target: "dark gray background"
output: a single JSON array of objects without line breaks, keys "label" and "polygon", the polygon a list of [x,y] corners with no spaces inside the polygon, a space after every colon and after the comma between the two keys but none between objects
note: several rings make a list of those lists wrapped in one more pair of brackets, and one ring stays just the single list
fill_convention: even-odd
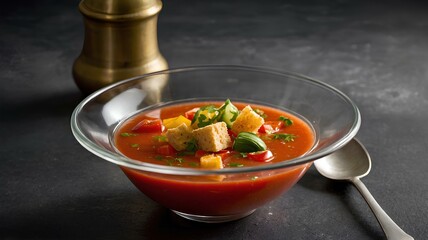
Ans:
[{"label": "dark gray background", "polygon": [[[8,1],[0,9],[0,210],[0,239],[287,239],[385,239],[376,220],[357,191],[349,183],[329,181],[323,178],[312,168],[293,189],[279,199],[259,209],[250,217],[234,222],[212,225],[190,222],[176,216],[138,192],[117,167],[94,156],[82,148],[72,136],[69,125],[70,113],[83,97],[74,83],[71,74],[72,63],[80,52],[83,41],[83,26],[77,0]],[[428,5],[422,1],[353,1],[349,0],[323,1],[228,1],[224,0],[210,1],[170,0],[165,2],[158,23],[159,48],[172,67],[206,64],[233,64],[262,66],[304,74],[331,84],[349,95],[360,107],[363,122],[358,137],[366,145],[373,159],[372,172],[363,180],[374,196],[396,223],[417,239],[426,239],[428,235],[428,182],[427,178],[428,162],[428,88]]]}]

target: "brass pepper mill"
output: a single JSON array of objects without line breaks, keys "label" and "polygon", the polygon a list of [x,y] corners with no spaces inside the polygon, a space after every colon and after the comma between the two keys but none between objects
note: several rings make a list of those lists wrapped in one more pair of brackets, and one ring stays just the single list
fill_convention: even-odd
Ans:
[{"label": "brass pepper mill", "polygon": [[79,5],[79,9],[84,17],[85,35],[83,47],[80,55],[73,64],[73,76],[78,87],[85,93],[90,93],[100,88],[120,80],[147,73],[165,69],[168,67],[167,62],[161,54],[158,47],[157,34],[157,23],[158,15],[163,6],[161,0],[82,0]]}]

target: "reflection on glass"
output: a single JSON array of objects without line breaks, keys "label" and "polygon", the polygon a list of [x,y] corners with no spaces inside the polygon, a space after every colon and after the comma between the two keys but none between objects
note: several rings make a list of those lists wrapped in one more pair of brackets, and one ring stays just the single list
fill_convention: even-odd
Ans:
[{"label": "reflection on glass", "polygon": [[141,102],[143,101],[147,94],[145,91],[138,89],[132,88],[134,89],[129,89],[121,93],[114,97],[108,102],[104,105],[102,111],[102,115],[107,125],[110,126],[120,120],[125,116],[132,112],[136,111]]}]

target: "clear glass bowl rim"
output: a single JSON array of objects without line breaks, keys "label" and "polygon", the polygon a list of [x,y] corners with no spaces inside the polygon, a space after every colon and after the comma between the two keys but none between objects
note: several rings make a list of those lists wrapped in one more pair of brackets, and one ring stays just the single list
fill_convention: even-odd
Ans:
[{"label": "clear glass bowl rim", "polygon": [[[264,67],[254,66],[232,65],[201,65],[199,66],[193,66],[174,68],[150,73],[122,80],[93,92],[79,103],[74,110],[71,117],[71,129],[74,136],[79,143],[90,152],[99,157],[110,162],[118,165],[136,170],[164,174],[197,176],[206,175],[233,174],[283,169],[312,162],[336,151],[353,139],[358,132],[361,124],[361,114],[356,104],[346,95],[335,87],[323,82],[301,74]],[[339,96],[352,107],[355,117],[349,132],[325,148],[320,151],[289,160],[276,163],[263,165],[255,167],[226,168],[215,170],[206,170],[168,166],[146,163],[128,158],[118,153],[106,150],[94,143],[82,133],[78,124],[78,115],[85,105],[95,98],[108,91],[116,87],[129,82],[155,75],[186,72],[189,71],[199,71],[201,70],[237,70],[271,74],[290,78],[296,78],[310,83],[333,92]]]}]

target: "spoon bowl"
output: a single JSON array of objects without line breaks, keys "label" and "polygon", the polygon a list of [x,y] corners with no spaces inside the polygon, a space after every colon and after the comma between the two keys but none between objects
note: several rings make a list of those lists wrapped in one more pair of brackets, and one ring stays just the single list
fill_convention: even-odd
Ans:
[{"label": "spoon bowl", "polygon": [[349,143],[337,151],[327,156],[315,161],[314,165],[320,174],[328,178],[335,180],[346,180],[352,182],[356,187],[370,207],[382,228],[388,240],[413,240],[413,238],[402,230],[386,213],[380,206],[359,178],[366,176],[371,171],[371,159],[365,147],[356,139],[352,139]]},{"label": "spoon bowl", "polygon": [[315,162],[315,165],[318,171],[324,176],[331,179],[340,180],[349,180],[355,177],[364,177],[370,172],[371,168],[371,160],[369,155],[367,151],[364,146],[359,143],[357,139],[353,139],[346,145],[340,150],[335,152],[328,156],[320,159]]}]

